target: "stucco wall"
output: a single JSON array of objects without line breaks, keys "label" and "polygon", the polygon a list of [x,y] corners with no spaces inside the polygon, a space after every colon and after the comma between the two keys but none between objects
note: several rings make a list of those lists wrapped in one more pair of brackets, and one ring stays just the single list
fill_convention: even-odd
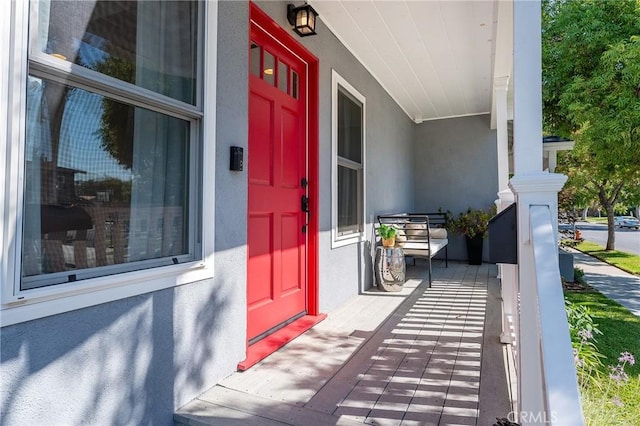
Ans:
[{"label": "stucco wall", "polygon": [[[220,2],[219,7],[219,63],[217,88],[219,100],[217,110],[216,182],[204,182],[204,191],[215,191],[217,210],[215,216],[216,232],[215,279],[147,294],[2,328],[0,333],[1,341],[0,420],[1,424],[48,425],[95,424],[171,425],[174,408],[181,406],[234,371],[238,362],[245,357],[246,307],[246,215],[247,195],[246,172],[229,172],[229,145],[247,146],[247,86],[248,4],[239,2]],[[204,220],[214,220],[212,212],[204,212]]]},{"label": "stucco wall", "polygon": [[[370,249],[367,243],[357,244],[331,249],[331,70],[334,69],[366,98],[366,203],[367,239],[371,239],[371,223],[377,214],[411,210],[413,206],[413,178],[412,165],[414,124],[370,74],[327,28],[320,20],[316,29],[318,34],[312,37],[296,38],[320,59],[319,88],[320,121],[319,125],[320,157],[320,257],[319,261],[320,279],[320,309],[325,313],[340,305],[363,289],[370,287],[372,280],[369,258]],[[290,30],[290,26],[286,20],[286,2],[264,1],[255,3],[283,27]]]},{"label": "stucco wall", "polygon": [[[440,208],[450,211],[455,214],[468,208],[490,208],[497,197],[498,188],[497,177],[497,158],[496,131],[490,129],[490,115],[479,115],[467,117],[442,120],[428,121],[416,126],[415,133],[414,177],[415,185],[415,206],[417,211],[426,212],[436,211]],[[450,234],[449,259],[466,259],[465,243],[462,238]],[[488,245],[485,240],[484,258],[487,259]]]}]

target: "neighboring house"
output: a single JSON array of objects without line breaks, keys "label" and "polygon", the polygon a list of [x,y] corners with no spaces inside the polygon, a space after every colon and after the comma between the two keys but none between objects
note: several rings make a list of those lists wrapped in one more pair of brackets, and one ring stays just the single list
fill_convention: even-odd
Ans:
[{"label": "neighboring house", "polygon": [[[256,348],[270,346],[269,333],[286,323],[292,338],[372,284],[369,252],[375,215],[382,213],[487,207],[498,197],[507,206],[517,194],[519,224],[519,270],[511,266],[512,282],[503,276],[504,288],[515,288],[519,273],[523,315],[537,319],[537,276],[529,227],[531,203],[548,206],[543,227],[554,230],[556,194],[563,182],[562,176],[542,174],[540,83],[539,42],[539,22],[526,16],[540,6],[534,2],[477,2],[442,4],[444,18],[487,27],[486,53],[478,56],[477,69],[457,70],[468,79],[462,88],[444,68],[423,70],[439,77],[438,90],[418,103],[399,77],[385,78],[384,55],[349,32],[348,24],[366,28],[355,12],[382,20],[390,31],[421,27],[417,16],[413,26],[402,26],[401,16],[365,13],[372,1],[354,4],[311,2],[320,12],[315,36],[298,38],[287,21],[287,2],[205,1],[13,1],[0,3],[0,149],[2,202],[0,210],[1,352],[1,419],[5,424],[170,424],[176,409],[239,368],[248,368],[259,359]],[[539,339],[546,334],[530,323],[533,352],[524,340],[522,365],[540,365]],[[508,190],[507,121],[513,118],[515,127],[515,175]],[[536,401],[552,394],[535,368],[534,380],[522,379]],[[558,367],[567,366],[565,335],[546,344],[560,353]],[[461,39],[451,43],[450,56],[462,58],[475,52]],[[452,239],[450,257],[464,258],[461,240]],[[442,55],[424,41],[421,57]],[[505,309],[505,331],[510,320],[520,327],[513,310]],[[561,299],[545,297],[557,314]],[[529,408],[526,390],[522,395],[522,407]],[[340,15],[338,7],[352,10],[352,15]],[[407,49],[398,37],[396,49]]]}]

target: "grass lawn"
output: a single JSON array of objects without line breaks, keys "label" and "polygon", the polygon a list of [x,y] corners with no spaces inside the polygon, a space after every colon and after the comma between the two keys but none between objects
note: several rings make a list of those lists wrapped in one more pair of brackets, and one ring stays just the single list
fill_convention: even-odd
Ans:
[{"label": "grass lawn", "polygon": [[640,256],[615,250],[609,251],[605,251],[603,247],[595,243],[584,241],[575,246],[576,249],[588,254],[608,263],[633,274],[640,275]]},{"label": "grass lawn", "polygon": [[[607,357],[603,361],[604,366],[600,372],[602,377],[600,387],[590,383],[582,392],[583,404],[583,409],[588,425],[640,425],[640,319],[619,304],[594,291],[567,291],[564,296],[573,303],[588,303],[591,314],[603,334],[596,337],[598,350]],[[629,381],[625,386],[619,387],[616,382],[609,378],[609,365],[616,365],[621,352],[627,351],[633,354],[637,361],[634,366],[626,366],[625,370],[629,376]],[[611,399],[617,396],[624,406],[617,406]]]},{"label": "grass lawn", "polygon": [[607,224],[607,217],[587,217],[586,221],[590,223],[596,223],[603,224]]}]

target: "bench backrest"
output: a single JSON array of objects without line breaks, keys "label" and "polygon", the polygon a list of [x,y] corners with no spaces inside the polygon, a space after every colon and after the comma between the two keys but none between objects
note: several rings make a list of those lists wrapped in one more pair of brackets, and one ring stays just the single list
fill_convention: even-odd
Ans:
[{"label": "bench backrest", "polygon": [[395,214],[391,215],[382,215],[378,216],[378,220],[379,224],[383,224],[392,225],[401,231],[401,237],[405,237],[407,241],[424,242],[429,242],[429,218],[427,215],[415,214]]},{"label": "bench backrest", "polygon": [[436,212],[434,213],[426,213],[420,214],[429,217],[429,226],[432,228],[447,228],[447,214],[440,212]]},{"label": "bench backrest", "polygon": [[[413,213],[411,214],[399,214],[379,215],[378,220],[379,224],[394,225],[397,229],[401,230],[400,234],[406,241],[421,242],[429,243],[431,238],[446,238],[446,233],[447,217],[445,213]],[[435,229],[443,229],[443,232],[435,233],[432,231]],[[438,236],[442,234],[445,236]]]}]

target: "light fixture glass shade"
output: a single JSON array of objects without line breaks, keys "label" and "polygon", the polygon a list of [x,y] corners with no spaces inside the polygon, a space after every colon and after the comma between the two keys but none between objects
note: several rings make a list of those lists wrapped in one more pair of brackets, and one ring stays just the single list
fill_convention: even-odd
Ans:
[{"label": "light fixture glass shade", "polygon": [[315,28],[317,13],[311,6],[307,4],[298,7],[294,7],[291,3],[288,6],[288,22],[292,25],[295,32],[302,37],[316,34]]}]

